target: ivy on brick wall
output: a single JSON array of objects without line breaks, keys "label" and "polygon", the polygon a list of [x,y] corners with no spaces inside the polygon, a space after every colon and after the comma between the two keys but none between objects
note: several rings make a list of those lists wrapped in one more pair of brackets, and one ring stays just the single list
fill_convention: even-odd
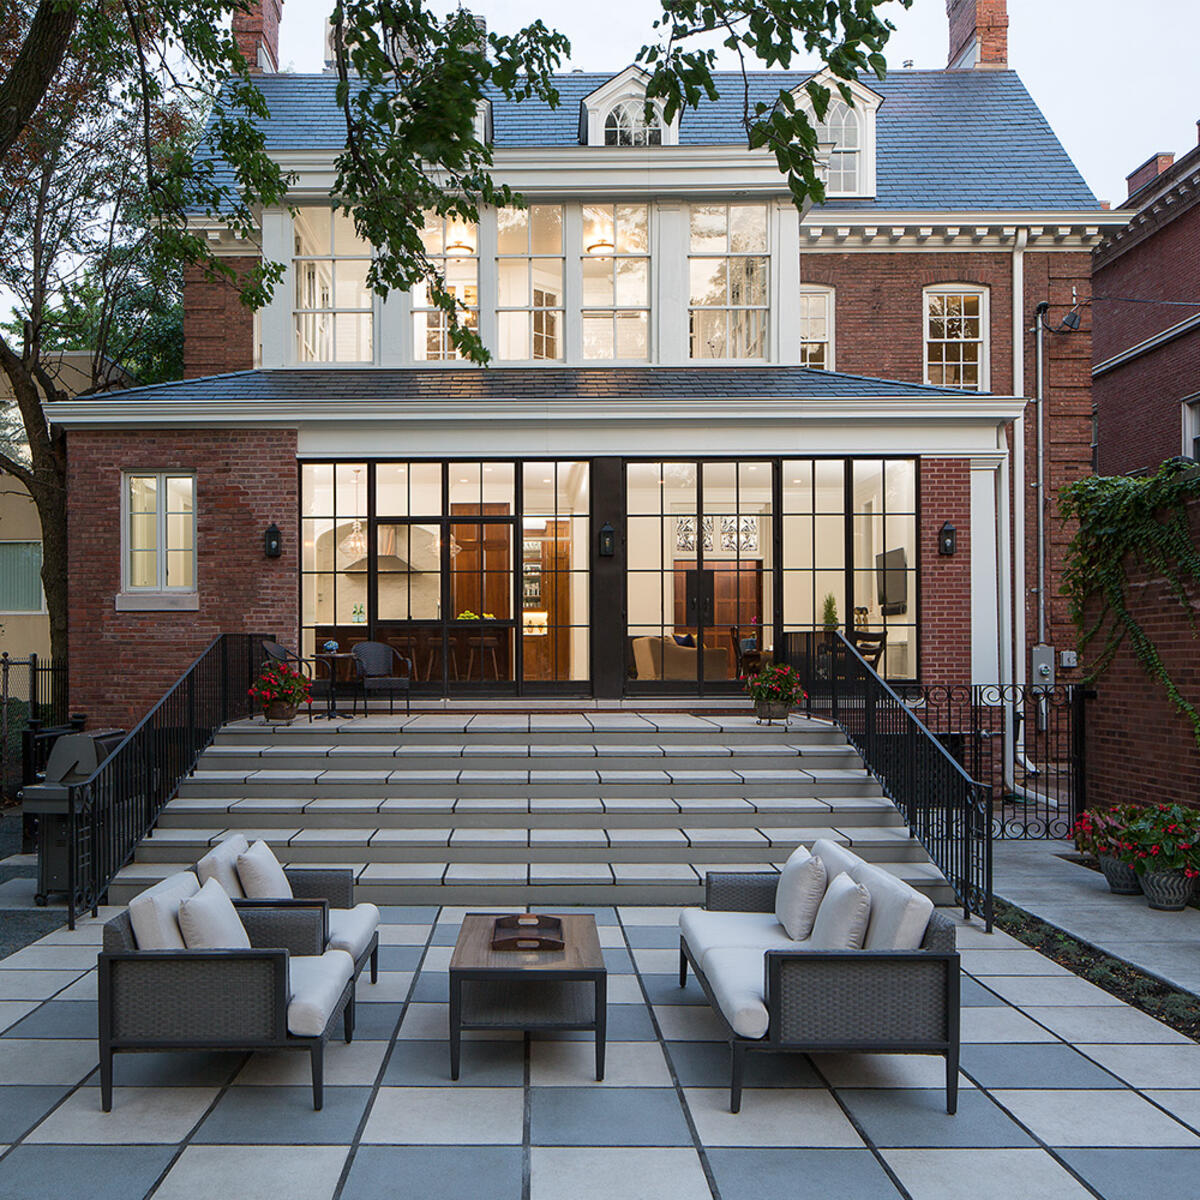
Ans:
[{"label": "ivy on brick wall", "polygon": [[1085,677],[1091,681],[1103,673],[1126,640],[1149,678],[1161,684],[1175,706],[1189,722],[1200,746],[1200,711],[1181,692],[1128,600],[1129,571],[1132,567],[1164,581],[1196,635],[1200,633],[1194,596],[1200,592],[1200,550],[1189,528],[1188,504],[1200,498],[1200,467],[1187,458],[1168,459],[1152,476],[1086,477],[1066,486],[1059,495],[1063,518],[1078,520],[1078,529],[1067,550],[1064,588],[1079,635],[1079,651],[1095,650],[1095,658],[1087,665]]}]

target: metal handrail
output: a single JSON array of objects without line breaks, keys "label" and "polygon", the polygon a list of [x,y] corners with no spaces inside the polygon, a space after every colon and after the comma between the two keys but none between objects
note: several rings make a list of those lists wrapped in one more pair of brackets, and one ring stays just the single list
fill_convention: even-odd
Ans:
[{"label": "metal handrail", "polygon": [[808,711],[826,711],[861,755],[865,766],[905,818],[912,836],[920,841],[953,890],[966,915],[981,915],[990,931],[993,917],[992,868],[992,789],[973,779],[903,700],[864,659],[839,631],[803,635],[807,650],[802,657],[788,646],[784,655],[800,672],[808,692]]},{"label": "metal handrail", "polygon": [[130,861],[140,841],[150,835],[159,815],[223,724],[252,712],[248,690],[263,662],[262,642],[269,634],[221,634],[208,646],[87,779],[69,786],[67,798],[67,863],[68,925],[73,929],[78,909],[89,909],[96,916],[101,899],[118,872]]}]

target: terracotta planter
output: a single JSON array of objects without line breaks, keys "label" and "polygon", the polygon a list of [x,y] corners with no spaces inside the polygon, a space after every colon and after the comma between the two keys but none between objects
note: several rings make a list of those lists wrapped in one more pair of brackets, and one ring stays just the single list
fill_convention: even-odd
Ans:
[{"label": "terracotta planter", "polygon": [[1139,876],[1131,865],[1120,860],[1106,855],[1099,855],[1099,865],[1112,893],[1119,895],[1141,895],[1142,887]]},{"label": "terracotta planter", "polygon": [[1191,897],[1193,889],[1193,881],[1180,870],[1148,871],[1141,877],[1142,889],[1147,897],[1151,909],[1170,911],[1178,911],[1184,909]]},{"label": "terracotta planter", "polygon": [[791,710],[791,705],[784,702],[755,700],[755,711],[759,722],[779,720],[786,721]]},{"label": "terracotta planter", "polygon": [[290,722],[296,715],[298,707],[294,702],[277,700],[269,703],[264,714],[267,721]]}]

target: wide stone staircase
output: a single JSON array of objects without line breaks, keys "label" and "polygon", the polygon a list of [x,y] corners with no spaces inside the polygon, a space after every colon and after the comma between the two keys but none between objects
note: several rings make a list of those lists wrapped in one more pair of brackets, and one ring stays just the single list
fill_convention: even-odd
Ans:
[{"label": "wide stone staircase", "polygon": [[110,890],[110,902],[122,903],[157,879],[195,863],[212,843],[233,831],[267,839],[283,863],[352,865],[357,874],[359,898],[394,904],[679,904],[699,902],[707,869],[776,868],[798,843],[830,836],[930,894],[939,903],[953,902],[950,888],[836,726],[800,717],[784,725],[759,726],[751,715],[584,711],[556,713],[432,713],[273,725],[244,720],[224,727]]}]

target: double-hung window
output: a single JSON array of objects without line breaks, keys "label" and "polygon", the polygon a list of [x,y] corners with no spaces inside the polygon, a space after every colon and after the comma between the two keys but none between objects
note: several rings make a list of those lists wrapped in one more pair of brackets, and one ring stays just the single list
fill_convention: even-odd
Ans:
[{"label": "double-hung window", "polygon": [[40,541],[0,541],[0,613],[14,614],[21,613],[39,613],[45,611],[40,575],[42,559],[42,547]]},{"label": "double-hung window", "polygon": [[834,292],[832,288],[811,286],[802,287],[800,294],[801,365],[812,368],[831,371],[835,369],[834,358]]},{"label": "double-hung window", "polygon": [[582,308],[583,358],[590,360],[647,360],[649,353],[650,275],[648,206],[641,204],[585,204],[582,213]]},{"label": "double-hung window", "polygon": [[195,476],[189,473],[167,472],[128,472],[124,479],[124,591],[129,592],[190,592],[196,589],[196,539]]},{"label": "double-hung window", "polygon": [[986,390],[988,386],[987,371],[987,293],[983,289],[951,285],[941,285],[925,289],[925,380],[927,384],[970,390]]},{"label": "double-hung window", "polygon": [[[431,212],[425,214],[425,223],[422,235],[427,259],[442,273],[446,288],[456,300],[460,325],[471,330],[478,329],[478,232],[476,226]],[[414,357],[419,361],[441,361],[462,357],[450,339],[448,314],[433,305],[428,282],[422,281],[413,290]]]},{"label": "double-hung window", "polygon": [[766,205],[746,205],[692,205],[690,215],[690,311],[690,358],[695,359],[765,359],[767,354],[769,247]]},{"label": "double-hung window", "polygon": [[527,209],[502,208],[498,212],[497,268],[498,276],[498,357],[503,360],[559,360],[563,358],[564,286],[563,208],[557,205],[532,205]]},{"label": "double-hung window", "polygon": [[853,195],[859,192],[861,171],[860,162],[862,151],[858,113],[841,99],[835,98],[830,101],[824,121],[815,124],[818,142],[832,144],[826,178],[826,195]]},{"label": "double-hung window", "polygon": [[366,281],[371,261],[371,246],[357,235],[351,216],[319,206],[300,207],[293,222],[295,295],[294,300],[294,320],[297,362],[372,362],[374,355],[373,294]]}]

